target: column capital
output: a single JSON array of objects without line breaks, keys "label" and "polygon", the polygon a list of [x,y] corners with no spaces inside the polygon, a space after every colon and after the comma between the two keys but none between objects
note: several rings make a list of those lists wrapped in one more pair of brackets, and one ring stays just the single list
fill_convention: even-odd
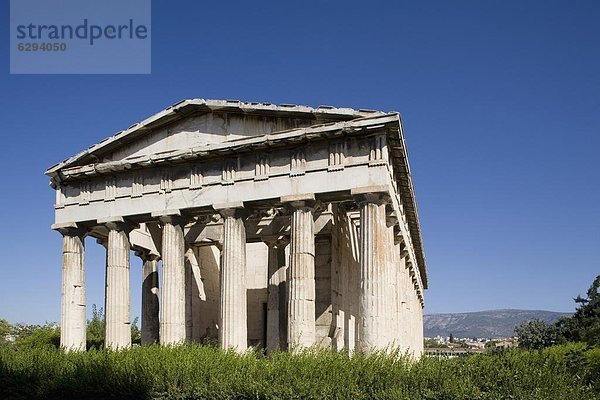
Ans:
[{"label": "column capital", "polygon": [[157,212],[152,212],[151,215],[152,217],[157,219],[161,224],[166,224],[179,225],[183,226],[187,221],[181,214],[180,210],[176,209],[171,210],[165,210]]},{"label": "column capital", "polygon": [[229,203],[218,203],[213,205],[213,208],[224,218],[243,218],[247,217],[249,213],[242,202],[231,202]]},{"label": "column capital", "polygon": [[261,241],[265,243],[268,247],[276,247],[285,246],[290,243],[290,238],[285,236],[273,236],[271,237],[265,237],[261,238]]},{"label": "column capital", "polygon": [[358,204],[361,205],[370,203],[379,205],[391,203],[391,197],[388,188],[385,186],[368,186],[364,187],[356,188],[351,190],[351,195]]},{"label": "column capital", "polygon": [[135,251],[135,255],[142,259],[144,262],[147,261],[157,261],[160,259],[160,255],[155,253],[153,253],[149,250],[145,249],[141,250],[137,250]]},{"label": "column capital", "polygon": [[77,236],[81,238],[85,236],[87,232],[87,228],[84,227],[76,223],[64,223],[60,224],[53,224],[52,229],[57,231],[63,236],[70,236],[72,237]]},{"label": "column capital", "polygon": [[139,225],[126,220],[122,217],[118,216],[119,217],[112,217],[97,219],[97,224],[105,226],[109,230],[123,231],[128,234],[134,229],[138,228]]},{"label": "column capital", "polygon": [[315,197],[314,193],[307,193],[303,194],[288,195],[280,197],[280,202],[287,205],[293,209],[310,209],[311,211],[315,209],[317,205],[317,201]]}]

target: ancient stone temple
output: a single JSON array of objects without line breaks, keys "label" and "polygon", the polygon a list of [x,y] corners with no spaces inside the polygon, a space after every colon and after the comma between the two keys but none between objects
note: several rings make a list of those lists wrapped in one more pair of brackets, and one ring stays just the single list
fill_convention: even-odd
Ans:
[{"label": "ancient stone temple", "polygon": [[106,248],[106,288],[105,293],[106,347],[114,349],[130,347],[130,267],[132,255],[141,259],[140,279],[132,283],[142,287],[141,343],[218,342],[221,347],[242,351],[249,346],[262,346],[268,351],[316,346],[350,352],[398,347],[419,356],[423,349],[422,311],[427,278],[419,221],[400,116],[396,113],[343,108],[284,105],[195,99],[182,101],[46,170],[56,194],[54,229],[63,235],[61,345],[70,350],[85,349],[86,305],[84,239],[88,235]]}]

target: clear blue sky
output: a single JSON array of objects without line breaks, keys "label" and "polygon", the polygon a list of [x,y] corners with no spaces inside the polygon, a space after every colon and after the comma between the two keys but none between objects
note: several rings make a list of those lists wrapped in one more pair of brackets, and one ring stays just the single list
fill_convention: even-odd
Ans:
[{"label": "clear blue sky", "polygon": [[[225,2],[152,2],[152,75],[9,75],[8,2],[3,2],[0,30],[0,123],[1,145],[0,318],[31,323],[59,320],[61,235],[51,230],[54,195],[43,172],[49,166],[182,99],[196,97],[317,105],[325,104],[402,112],[417,195],[431,286],[426,295],[426,312],[455,312],[496,308],[519,308],[567,311],[574,309],[573,296],[585,292],[600,269],[600,1],[479,1],[423,2],[308,2],[304,4],[284,2]],[[103,247],[87,240],[88,304],[103,304]],[[134,259],[132,277],[133,315],[139,315],[139,261]]]}]

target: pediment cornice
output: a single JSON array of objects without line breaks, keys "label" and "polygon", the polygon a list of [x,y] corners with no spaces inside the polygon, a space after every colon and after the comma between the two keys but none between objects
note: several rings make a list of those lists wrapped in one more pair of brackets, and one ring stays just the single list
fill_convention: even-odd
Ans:
[{"label": "pediment cornice", "polygon": [[395,113],[372,117],[368,117],[342,122],[324,124],[236,140],[208,144],[198,147],[186,149],[179,149],[152,154],[129,157],[122,160],[90,164],[73,167],[67,167],[54,171],[45,173],[55,180],[60,182],[113,173],[132,169],[152,167],[157,165],[220,157],[262,149],[283,147],[325,138],[333,138],[350,134],[358,134],[367,131],[371,132],[388,127],[399,127],[399,116]]},{"label": "pediment cornice", "polygon": [[283,117],[288,116],[311,119],[318,123],[320,121],[345,121],[365,117],[387,115],[381,111],[323,106],[316,108],[307,106],[287,104],[276,105],[268,103],[244,102],[237,100],[221,100],[197,99],[187,99],[177,103],[126,129],[115,134],[63,161],[49,168],[45,173],[49,176],[59,170],[73,166],[100,152],[109,151],[115,148],[121,147],[128,142],[133,140],[154,130],[198,113],[222,112],[248,115],[273,116]]}]

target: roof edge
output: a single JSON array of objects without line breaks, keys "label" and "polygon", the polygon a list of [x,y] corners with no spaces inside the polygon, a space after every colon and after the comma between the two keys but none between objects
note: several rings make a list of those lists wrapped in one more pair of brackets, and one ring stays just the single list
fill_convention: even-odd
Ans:
[{"label": "roof edge", "polygon": [[323,105],[316,108],[301,105],[285,104],[276,105],[271,103],[247,102],[236,100],[220,100],[195,98],[180,101],[125,129],[97,143],[67,159],[48,168],[44,173],[49,176],[61,169],[77,162],[87,155],[99,150],[116,141],[120,141],[136,132],[145,129],[153,129],[148,126],[159,123],[162,119],[170,122],[185,118],[189,113],[182,112],[185,108],[200,109],[204,108],[208,111],[225,111],[241,113],[258,114],[283,113],[312,114],[316,116],[326,116],[352,119],[389,114],[381,111],[335,107]]},{"label": "roof edge", "polygon": [[73,173],[74,170],[82,170],[83,175],[94,174],[104,174],[100,171],[109,171],[120,166],[144,165],[149,162],[159,162],[177,159],[181,157],[188,158],[213,152],[222,152],[228,149],[239,149],[240,147],[260,145],[265,143],[271,145],[301,136],[311,137],[326,132],[371,129],[382,127],[386,124],[399,122],[399,117],[397,113],[392,113],[369,117],[359,118],[348,121],[335,122],[315,125],[308,127],[280,131],[262,135],[242,138],[221,142],[208,144],[204,146],[174,150],[157,154],[129,157],[122,160],[68,167],[64,166],[53,171],[47,171],[45,175],[61,180],[63,172],[78,176],[80,172]]}]

